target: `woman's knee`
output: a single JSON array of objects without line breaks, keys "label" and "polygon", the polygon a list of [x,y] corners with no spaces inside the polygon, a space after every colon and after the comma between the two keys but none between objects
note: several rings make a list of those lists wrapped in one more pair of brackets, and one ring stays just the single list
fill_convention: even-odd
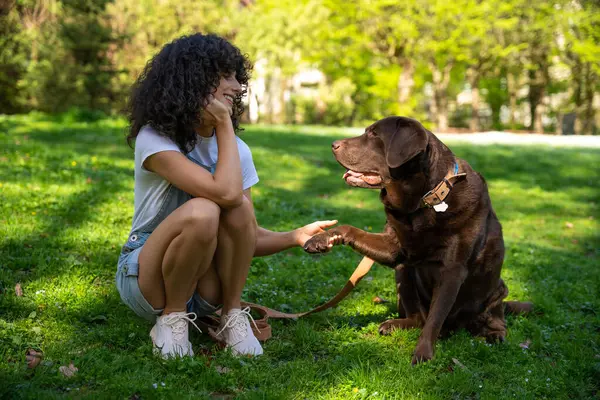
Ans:
[{"label": "woman's knee", "polygon": [[189,233],[194,235],[201,239],[211,240],[217,237],[219,227],[221,210],[217,204],[207,199],[201,198],[195,198],[190,200],[183,205],[184,209],[183,218],[183,229]]},{"label": "woman's knee", "polygon": [[256,221],[252,205],[248,199],[244,197],[242,204],[238,207],[221,212],[220,219],[220,228],[232,229],[238,231],[249,231],[247,230],[256,231]]}]

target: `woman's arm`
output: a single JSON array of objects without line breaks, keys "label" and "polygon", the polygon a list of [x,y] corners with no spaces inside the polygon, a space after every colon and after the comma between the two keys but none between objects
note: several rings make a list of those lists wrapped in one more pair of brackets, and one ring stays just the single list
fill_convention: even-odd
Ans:
[{"label": "woman's arm", "polygon": [[180,189],[196,197],[201,197],[209,199],[224,208],[234,208],[241,205],[243,198],[241,169],[236,137],[228,110],[217,100],[213,99],[211,103],[206,108],[214,118],[215,127],[218,146],[218,159],[214,175],[189,160],[181,153],[174,151],[166,151],[157,153],[147,158],[144,163],[145,168],[156,173]]},{"label": "woman's arm", "polygon": [[[265,229],[257,225],[257,231],[256,246],[254,256],[257,257],[271,255],[290,248],[298,246],[302,247],[309,238],[319,233],[324,232],[324,229],[334,225],[338,222],[336,220],[332,221],[318,221],[288,232],[276,232]],[[252,205],[251,189],[247,189],[244,193]],[[332,242],[331,247],[335,244]]]}]

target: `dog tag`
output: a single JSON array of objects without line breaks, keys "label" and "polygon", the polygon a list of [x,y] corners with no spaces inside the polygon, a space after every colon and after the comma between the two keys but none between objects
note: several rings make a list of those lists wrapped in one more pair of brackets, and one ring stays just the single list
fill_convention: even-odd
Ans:
[{"label": "dog tag", "polygon": [[444,212],[447,210],[448,206],[445,202],[442,202],[434,206],[433,207],[436,212]]}]

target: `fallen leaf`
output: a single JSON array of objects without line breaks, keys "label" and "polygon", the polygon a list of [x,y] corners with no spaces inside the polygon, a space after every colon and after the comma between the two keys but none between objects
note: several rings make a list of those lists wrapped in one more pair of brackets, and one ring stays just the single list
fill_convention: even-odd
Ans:
[{"label": "fallen leaf", "polygon": [[380,304],[389,303],[389,300],[387,300],[381,297],[377,296],[375,296],[372,300],[374,304]]},{"label": "fallen leaf", "polygon": [[23,291],[20,283],[17,283],[15,286],[15,293],[17,297],[22,297],[23,295]]},{"label": "fallen leaf", "polygon": [[59,369],[60,372],[66,377],[71,377],[75,375],[75,374],[78,370],[78,368],[74,366],[72,362],[68,365],[70,366],[61,366]]},{"label": "fallen leaf", "polygon": [[220,400],[224,400],[233,399],[235,396],[236,395],[223,393],[213,392],[214,393],[210,393],[209,398],[211,399]]},{"label": "fallen leaf", "polygon": [[41,351],[39,352],[33,349],[28,349],[26,353],[26,358],[27,366],[29,369],[33,369],[37,367],[41,361],[43,356],[43,354]]},{"label": "fallen leaf", "polygon": [[226,374],[230,372],[230,369],[226,367],[216,366],[215,367],[216,371],[221,374]]},{"label": "fallen leaf", "polygon": [[572,229],[574,226],[574,224],[570,222],[566,222],[565,226],[570,229]]},{"label": "fallen leaf", "polygon": [[465,370],[468,368],[457,359],[456,358],[452,358],[452,360],[456,365]]},{"label": "fallen leaf", "polygon": [[528,339],[524,342],[519,344],[519,348],[520,347],[523,349],[529,349],[529,347],[531,344],[532,343],[531,340]]}]

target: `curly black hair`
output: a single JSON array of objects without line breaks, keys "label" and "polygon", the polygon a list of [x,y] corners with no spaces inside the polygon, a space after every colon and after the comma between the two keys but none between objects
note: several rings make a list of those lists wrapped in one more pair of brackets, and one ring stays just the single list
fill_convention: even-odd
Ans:
[{"label": "curly black hair", "polygon": [[128,105],[128,114],[130,125],[127,141],[130,147],[143,126],[147,124],[174,141],[183,152],[190,152],[197,143],[196,129],[202,125],[202,109],[209,95],[213,93],[219,85],[221,77],[233,74],[242,87],[242,91],[234,100],[232,120],[236,134],[240,131],[239,118],[243,112],[242,96],[246,93],[252,65],[248,58],[239,49],[223,38],[212,34],[204,35],[199,33],[188,36],[183,36],[164,46],[146,65],[143,71],[133,85]]}]

